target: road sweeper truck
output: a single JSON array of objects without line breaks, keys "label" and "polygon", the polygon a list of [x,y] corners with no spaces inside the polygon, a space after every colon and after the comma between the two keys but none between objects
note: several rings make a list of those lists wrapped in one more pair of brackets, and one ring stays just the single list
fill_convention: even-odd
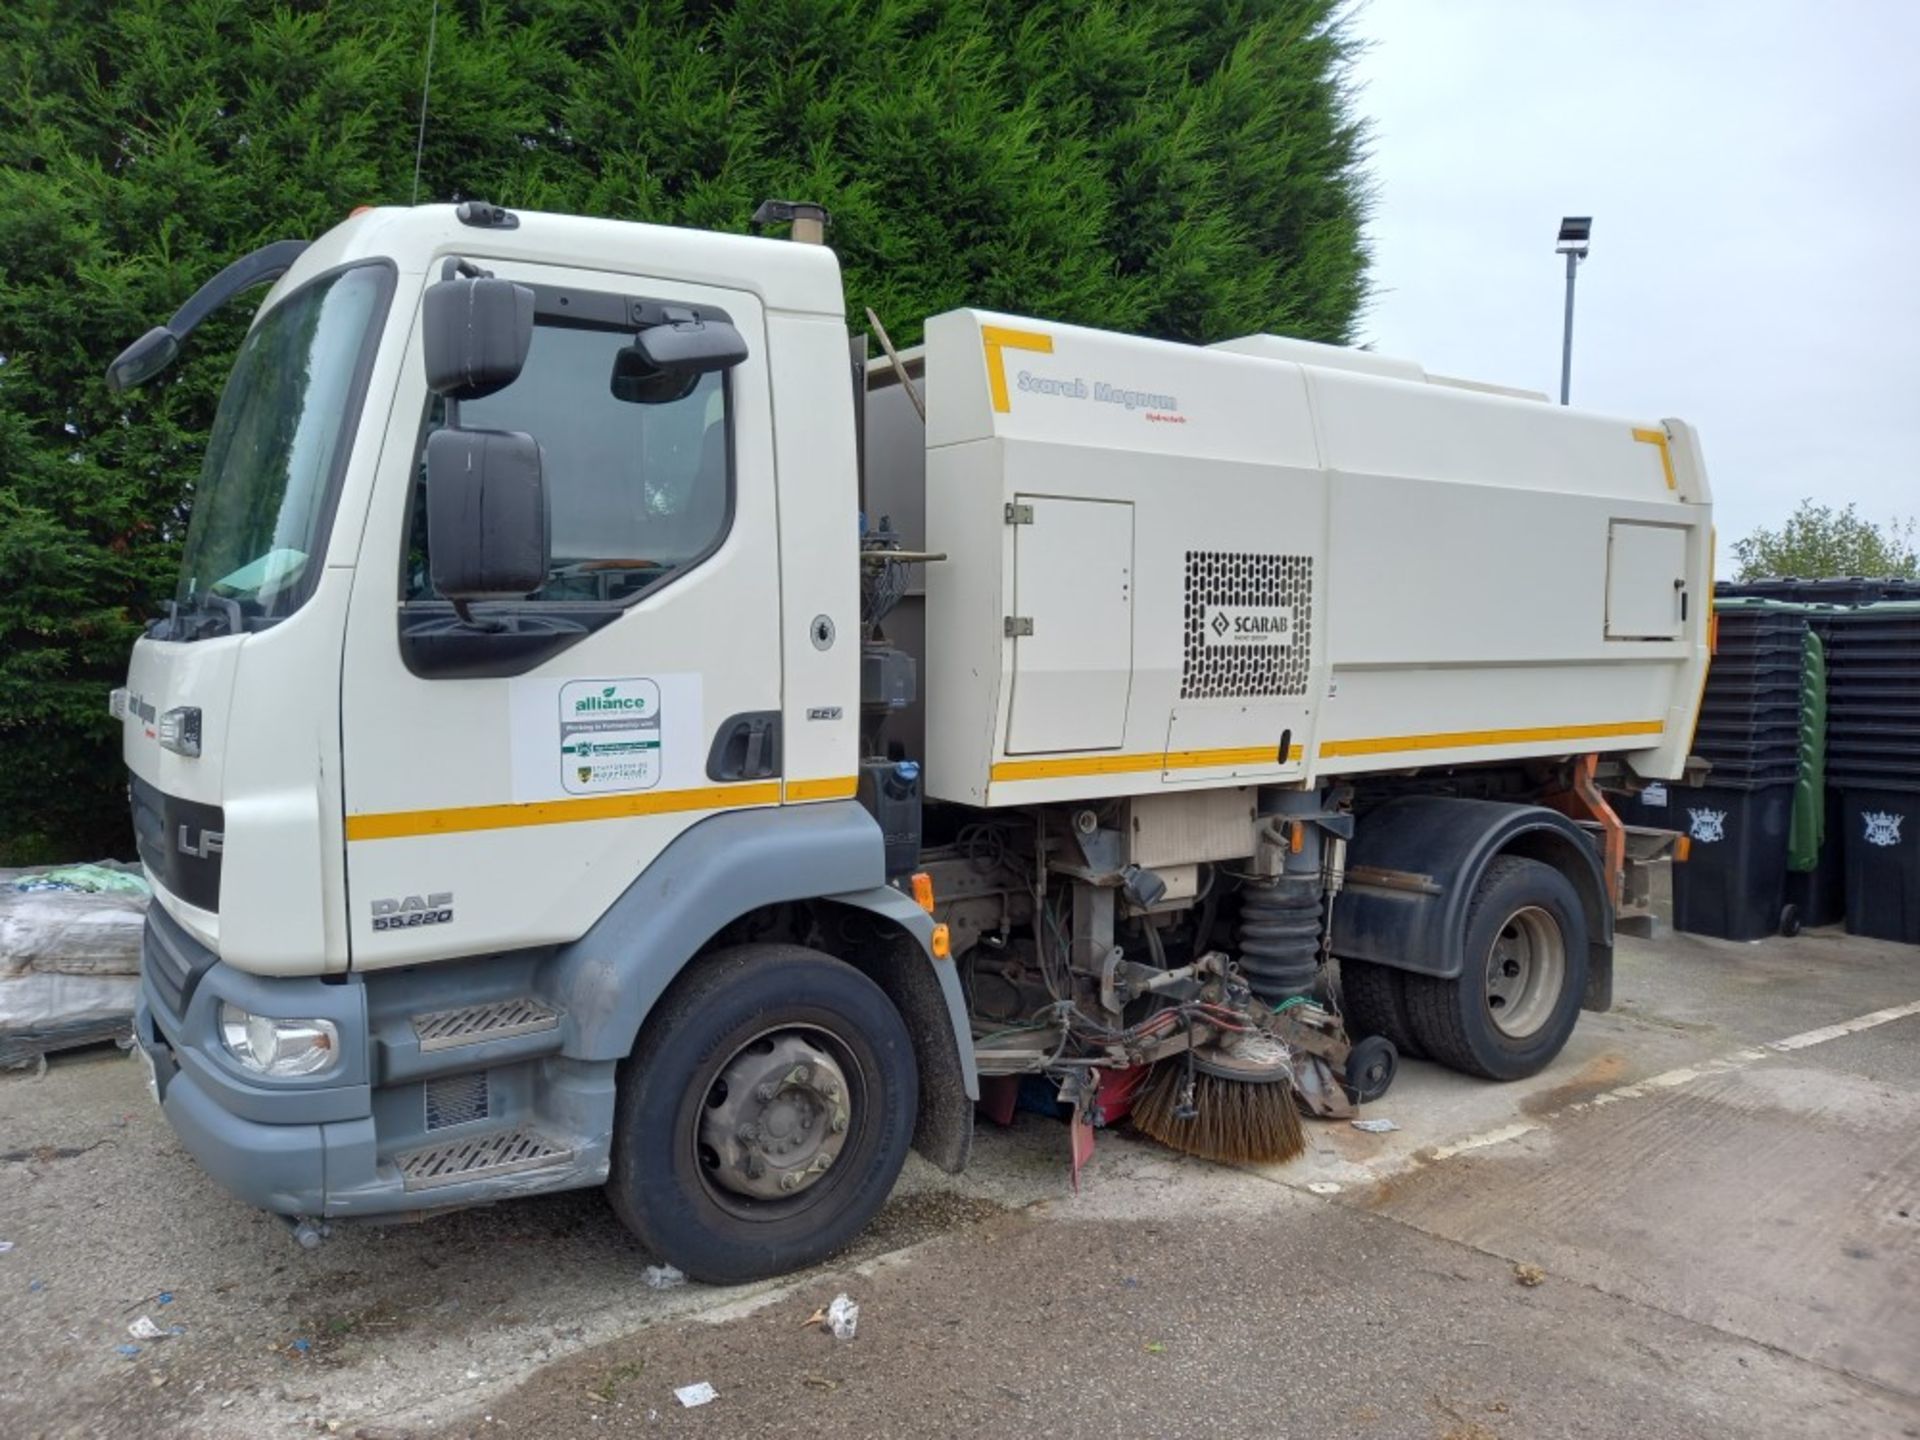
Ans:
[{"label": "road sweeper truck", "polygon": [[[1590,414],[1369,353],[1261,335],[1198,347],[965,308],[929,318],[914,348],[851,344],[836,258],[828,246],[466,204],[361,211],[313,242],[281,241],[235,262],[110,366],[117,389],[157,377],[201,319],[232,297],[271,284],[233,365],[194,492],[177,593],[135,646],[119,714],[140,855],[154,886],[136,1034],[170,1125],[211,1176],[316,1242],[328,1221],[405,1216],[596,1185],[652,1251],[699,1278],[730,1282],[802,1267],[851,1240],[887,1196],[910,1145],[950,1171],[965,1165],[977,1111],[1008,1116],[1020,1090],[1061,1107],[1076,1167],[1101,1127],[1125,1118],[1170,1144],[1234,1160],[1284,1157],[1307,1116],[1352,1114],[1410,1053],[1493,1081],[1536,1073],[1559,1052],[1581,1010],[1610,1004],[1614,931],[1641,906],[1646,837],[1621,826],[1605,794],[1682,775],[1709,653],[1709,488],[1695,431],[1679,420]],[[817,238],[818,212],[772,202],[761,215]]]}]

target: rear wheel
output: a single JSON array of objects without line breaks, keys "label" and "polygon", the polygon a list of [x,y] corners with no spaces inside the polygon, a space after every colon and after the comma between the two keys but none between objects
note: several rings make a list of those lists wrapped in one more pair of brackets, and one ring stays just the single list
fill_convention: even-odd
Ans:
[{"label": "rear wheel", "polygon": [[713,955],[677,982],[649,1019],[620,1079],[608,1194],[619,1218],[659,1257],[701,1281],[733,1284],[801,1269],[849,1244],[884,1202],[904,1162],[917,1105],[917,1075],[908,1030],[886,995],[866,976],[830,956],[795,945],[748,945]]},{"label": "rear wheel", "polygon": [[1390,1041],[1402,1057],[1417,1058],[1422,1054],[1406,1010],[1404,972],[1379,964],[1344,958],[1339,961],[1339,1007],[1349,1035],[1355,1039],[1377,1035]]},{"label": "rear wheel", "polygon": [[1584,913],[1574,887],[1557,869],[1537,861],[1503,855],[1490,862],[1469,904],[1463,947],[1463,972],[1452,980],[1412,974],[1405,977],[1408,1018],[1423,1049],[1434,1059],[1463,1072],[1501,1080],[1519,1079],[1541,1071],[1560,1051],[1574,1027],[1586,979],[1588,938]]}]

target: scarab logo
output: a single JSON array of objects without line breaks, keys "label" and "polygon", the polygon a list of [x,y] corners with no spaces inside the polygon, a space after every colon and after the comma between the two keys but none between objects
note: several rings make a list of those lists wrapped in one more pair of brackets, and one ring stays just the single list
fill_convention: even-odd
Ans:
[{"label": "scarab logo", "polygon": [[1702,843],[1713,843],[1724,839],[1727,814],[1726,810],[1698,809],[1689,808],[1691,840]]},{"label": "scarab logo", "polygon": [[1289,648],[1293,645],[1296,619],[1294,608],[1288,605],[1255,604],[1210,605],[1204,623],[1203,643],[1211,647],[1267,646]]}]

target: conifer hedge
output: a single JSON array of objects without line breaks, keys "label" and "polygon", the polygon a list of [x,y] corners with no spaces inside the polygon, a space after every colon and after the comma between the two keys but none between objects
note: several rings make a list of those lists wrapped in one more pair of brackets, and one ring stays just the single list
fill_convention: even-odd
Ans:
[{"label": "conifer hedge", "polygon": [[1198,342],[1263,330],[1344,342],[1365,292],[1363,138],[1347,96],[1340,0],[770,0],[440,0],[364,0],[8,0],[0,9],[0,863],[130,851],[116,730],[104,710],[138,629],[170,592],[203,441],[245,314],[219,316],[166,378],[127,397],[111,397],[100,378],[106,362],[228,261],[270,239],[319,234],[358,204],[408,202],[430,24],[435,31],[420,200],[477,196],[514,206],[739,230],[766,196],[813,199],[830,207],[852,315],[872,304],[902,344],[918,338],[919,318],[963,303]]}]

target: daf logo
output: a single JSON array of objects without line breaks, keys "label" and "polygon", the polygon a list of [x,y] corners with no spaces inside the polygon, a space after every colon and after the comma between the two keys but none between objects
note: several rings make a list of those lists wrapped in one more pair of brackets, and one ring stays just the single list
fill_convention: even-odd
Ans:
[{"label": "daf logo", "polygon": [[206,859],[223,852],[224,833],[201,829],[196,842],[191,827],[182,823],[177,830],[177,847],[181,853],[195,858]]},{"label": "daf logo", "polygon": [[395,899],[376,899],[371,902],[372,927],[376,932],[450,923],[453,918],[453,892],[434,892],[426,895],[409,895]]}]

